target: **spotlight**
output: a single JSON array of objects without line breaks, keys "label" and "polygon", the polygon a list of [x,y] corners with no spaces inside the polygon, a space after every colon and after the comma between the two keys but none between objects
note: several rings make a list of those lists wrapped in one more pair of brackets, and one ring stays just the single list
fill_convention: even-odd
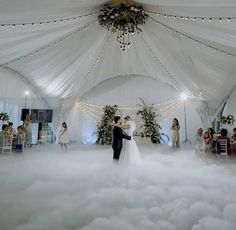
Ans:
[{"label": "spotlight", "polygon": [[181,96],[180,96],[183,101],[186,101],[188,99],[188,95],[184,93],[182,93]]}]

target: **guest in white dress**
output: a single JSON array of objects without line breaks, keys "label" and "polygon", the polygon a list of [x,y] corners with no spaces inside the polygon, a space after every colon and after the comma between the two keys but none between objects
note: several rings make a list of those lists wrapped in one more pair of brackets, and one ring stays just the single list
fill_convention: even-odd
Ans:
[{"label": "guest in white dress", "polygon": [[204,152],[205,150],[204,140],[203,129],[201,128],[200,127],[197,131],[196,138],[195,142],[196,142],[195,152],[197,153],[200,152]]},{"label": "guest in white dress", "polygon": [[63,121],[62,126],[60,130],[59,137],[59,142],[60,144],[62,149],[65,149],[63,148],[67,149],[67,145],[69,142],[68,131],[66,122],[64,122]]},{"label": "guest in white dress", "polygon": [[32,122],[31,121],[31,116],[28,114],[27,114],[25,119],[23,123],[26,133],[26,145],[30,146],[31,148],[32,140],[32,132],[31,128],[32,130],[31,126]]}]

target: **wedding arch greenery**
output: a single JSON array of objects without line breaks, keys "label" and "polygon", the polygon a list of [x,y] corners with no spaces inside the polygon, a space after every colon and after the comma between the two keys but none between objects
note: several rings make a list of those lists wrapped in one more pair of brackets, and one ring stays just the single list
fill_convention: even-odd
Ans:
[{"label": "wedding arch greenery", "polygon": [[161,127],[157,121],[156,118],[158,115],[156,114],[155,109],[153,105],[146,105],[144,101],[140,98],[142,105],[137,105],[141,108],[137,111],[137,115],[140,116],[143,122],[143,125],[141,125],[140,129],[140,135],[143,139],[145,137],[151,138],[152,143],[157,144],[157,143],[161,143],[161,136],[160,131]]},{"label": "wedding arch greenery", "polygon": [[97,144],[106,145],[110,145],[112,142],[112,126],[113,120],[115,115],[118,110],[118,106],[116,105],[110,106],[112,105],[107,105],[103,107],[103,114],[101,122],[97,125],[98,132],[97,130],[98,137],[96,142]]}]

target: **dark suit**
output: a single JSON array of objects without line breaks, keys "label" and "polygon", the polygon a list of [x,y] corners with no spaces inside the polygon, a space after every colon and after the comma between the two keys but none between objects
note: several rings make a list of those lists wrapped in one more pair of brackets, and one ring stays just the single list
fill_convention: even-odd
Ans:
[{"label": "dark suit", "polygon": [[115,126],[113,129],[113,140],[112,147],[114,151],[113,155],[113,159],[118,160],[119,160],[120,154],[123,144],[123,138],[129,140],[131,140],[131,136],[126,135],[124,134],[122,129],[118,127]]}]

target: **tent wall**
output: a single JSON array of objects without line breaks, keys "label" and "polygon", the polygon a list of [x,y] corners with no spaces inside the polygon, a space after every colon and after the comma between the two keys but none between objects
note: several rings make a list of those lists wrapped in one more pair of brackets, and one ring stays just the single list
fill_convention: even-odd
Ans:
[{"label": "tent wall", "polygon": [[[183,101],[180,100],[180,94],[171,86],[167,84],[164,84],[154,79],[140,76],[127,77],[123,76],[104,81],[85,95],[79,100],[95,105],[100,105],[100,106],[108,104],[112,105],[115,104],[127,108],[141,103],[139,96],[148,104],[156,104],[172,100],[176,100],[176,105],[165,108],[161,105],[157,107],[157,113],[163,115],[157,119],[162,127],[161,133],[162,132],[166,133],[170,138],[170,128],[173,118],[176,117],[179,119],[181,127],[181,138],[183,141],[185,137],[184,128],[184,114]],[[78,140],[87,143],[93,143],[96,139],[95,132],[96,134],[96,126],[98,121],[92,114],[92,107],[90,113],[82,112],[79,106],[75,103],[73,108],[68,115],[66,119],[68,125],[72,140]],[[188,138],[194,141],[197,128],[202,127],[204,128],[203,124],[196,110],[195,103],[191,101],[186,101],[187,115]],[[132,115],[137,111],[126,109],[121,110],[122,115]],[[139,126],[139,119],[133,116],[133,118]]]}]

